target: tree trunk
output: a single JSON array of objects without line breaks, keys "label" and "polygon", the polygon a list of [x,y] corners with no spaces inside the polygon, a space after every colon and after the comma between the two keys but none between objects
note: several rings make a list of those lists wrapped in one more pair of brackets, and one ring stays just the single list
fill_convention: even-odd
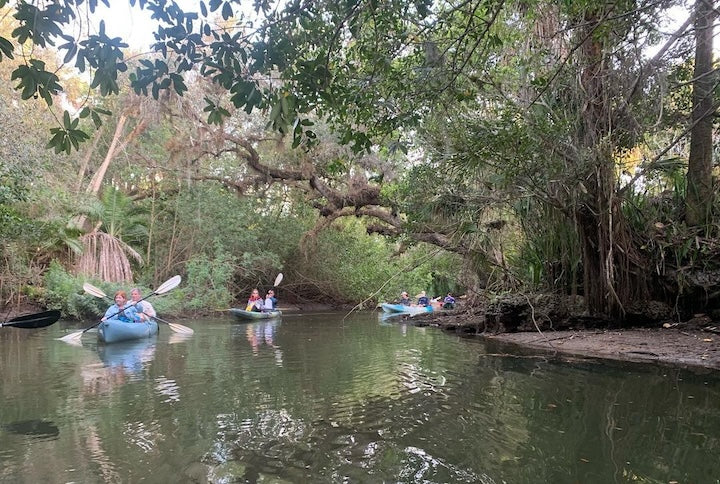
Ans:
[{"label": "tree trunk", "polygon": [[584,175],[580,189],[583,193],[576,208],[575,217],[582,248],[584,297],[589,313],[595,315],[607,315],[619,321],[623,321],[625,313],[624,307],[631,299],[646,294],[646,284],[633,246],[630,230],[620,209],[620,202],[615,196],[616,185],[612,116],[612,103],[608,96],[609,90],[605,84],[612,81],[612,72],[603,50],[603,37],[595,28],[603,22],[602,8],[588,10],[583,20],[584,40],[580,50],[581,73],[580,77],[582,98],[580,131],[577,144],[581,147],[582,158],[578,162]]},{"label": "tree trunk", "polygon": [[712,70],[713,25],[716,15],[710,0],[697,0],[695,24],[696,36],[695,63],[694,69],[692,123],[689,159],[687,177],[686,210],[685,219],[688,226],[701,226],[709,223],[713,201],[712,172],[712,129],[714,105],[712,96],[715,80]]},{"label": "tree trunk", "polygon": [[125,124],[128,118],[125,114],[121,114],[118,120],[111,144],[102,163],[95,173],[85,191],[94,195],[98,194],[106,172],[115,156],[118,144],[123,133]]}]

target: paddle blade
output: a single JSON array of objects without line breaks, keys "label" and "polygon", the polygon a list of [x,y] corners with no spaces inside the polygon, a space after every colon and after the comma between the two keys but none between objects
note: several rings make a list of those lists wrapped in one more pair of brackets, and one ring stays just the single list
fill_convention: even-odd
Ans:
[{"label": "paddle blade", "polygon": [[194,330],[190,328],[183,325],[181,325],[177,323],[167,323],[171,330],[177,333],[186,335],[190,335],[194,334]]},{"label": "paddle blade", "polygon": [[82,338],[70,339],[57,338],[58,340],[63,341],[63,342],[72,346],[83,347]]},{"label": "paddle blade", "polygon": [[276,278],[273,285],[275,287],[279,286],[279,285],[283,279],[283,277],[284,277],[282,273],[279,273]]},{"label": "paddle blade", "polygon": [[156,289],[153,293],[158,295],[163,294],[175,288],[180,284],[181,280],[181,276],[176,275],[162,284]]},{"label": "paddle blade", "polygon": [[106,298],[107,296],[102,290],[88,283],[84,283],[83,286],[83,290],[87,293],[96,297],[101,298]]},{"label": "paddle blade", "polygon": [[76,331],[78,332],[71,333],[58,339],[65,342],[72,344],[77,344],[77,343],[81,338],[84,333],[84,331]]},{"label": "paddle blade", "polygon": [[176,323],[172,323],[163,319],[159,317],[155,316],[153,319],[168,325],[172,331],[176,332],[181,334],[190,335],[194,334],[194,330],[190,328],[180,324]]},{"label": "paddle blade", "polygon": [[14,318],[5,323],[1,323],[0,326],[9,326],[26,329],[32,329],[46,327],[55,323],[61,316],[61,312],[57,310],[48,311],[26,315]]}]

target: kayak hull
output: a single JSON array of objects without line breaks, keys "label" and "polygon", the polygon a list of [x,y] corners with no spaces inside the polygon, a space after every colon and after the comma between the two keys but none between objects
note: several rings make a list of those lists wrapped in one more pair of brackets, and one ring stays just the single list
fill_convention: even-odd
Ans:
[{"label": "kayak hull", "polygon": [[244,320],[251,320],[270,319],[279,317],[283,314],[280,310],[275,310],[267,312],[263,312],[249,311],[241,309],[236,308],[232,308],[229,310],[237,319]]},{"label": "kayak hull", "polygon": [[98,340],[106,344],[144,339],[158,334],[158,323],[154,320],[137,323],[135,322],[124,322],[112,319],[101,323],[98,327]]},{"label": "kayak hull", "polygon": [[429,313],[433,311],[432,306],[407,306],[400,304],[381,303],[381,307],[384,312],[388,313],[405,314],[415,315],[416,314]]}]

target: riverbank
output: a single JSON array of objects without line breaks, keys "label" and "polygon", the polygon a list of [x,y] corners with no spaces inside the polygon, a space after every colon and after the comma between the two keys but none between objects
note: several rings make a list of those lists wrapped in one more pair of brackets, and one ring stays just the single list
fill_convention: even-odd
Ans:
[{"label": "riverbank", "polygon": [[[422,326],[432,326],[458,334],[478,336],[487,340],[501,343],[515,347],[536,351],[540,354],[556,356],[598,358],[619,361],[654,363],[669,366],[720,370],[720,324],[716,324],[708,316],[701,316],[682,323],[657,322],[651,326],[625,329],[614,328],[610,329],[591,328],[575,323],[557,324],[558,329],[547,329],[541,323],[532,330],[526,325],[519,325],[520,330],[489,330],[485,309],[479,312],[477,308],[472,313],[461,309],[416,316],[398,316],[395,320]],[[10,310],[4,320],[20,315],[40,311],[35,306],[29,306],[16,310]],[[290,313],[326,309],[326,306],[286,308]]]},{"label": "riverbank", "polygon": [[514,352],[513,346],[525,354],[528,349],[539,354],[566,357],[598,358],[619,361],[654,363],[673,367],[720,370],[720,325],[709,324],[701,326],[684,323],[678,324],[665,323],[652,327],[620,329],[580,328],[527,330],[515,332],[497,332],[487,331],[484,317],[456,312],[421,317],[405,318],[407,322],[421,326],[435,326],[449,332],[466,335],[472,335],[510,346],[507,352]]},{"label": "riverbank", "polygon": [[571,331],[559,331],[547,333],[509,333],[494,335],[482,335],[487,339],[556,354],[560,353],[564,355],[607,359],[619,361],[658,363],[663,365],[689,368],[720,369],[720,335],[697,331],[681,331],[670,329],[632,329],[620,331],[616,330],[594,331],[587,330]]}]

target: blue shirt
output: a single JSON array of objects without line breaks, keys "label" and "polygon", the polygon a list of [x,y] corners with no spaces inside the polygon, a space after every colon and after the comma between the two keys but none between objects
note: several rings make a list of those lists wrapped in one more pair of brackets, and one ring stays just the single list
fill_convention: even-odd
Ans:
[{"label": "blue shirt", "polygon": [[117,320],[125,322],[133,322],[140,321],[140,316],[139,316],[135,307],[131,305],[127,304],[124,306],[124,310],[121,313],[118,304],[114,304],[105,312],[104,318],[111,320]]},{"label": "blue shirt", "polygon": [[263,309],[267,311],[268,310],[274,310],[276,306],[278,300],[274,297],[266,297],[264,301],[264,305]]}]

